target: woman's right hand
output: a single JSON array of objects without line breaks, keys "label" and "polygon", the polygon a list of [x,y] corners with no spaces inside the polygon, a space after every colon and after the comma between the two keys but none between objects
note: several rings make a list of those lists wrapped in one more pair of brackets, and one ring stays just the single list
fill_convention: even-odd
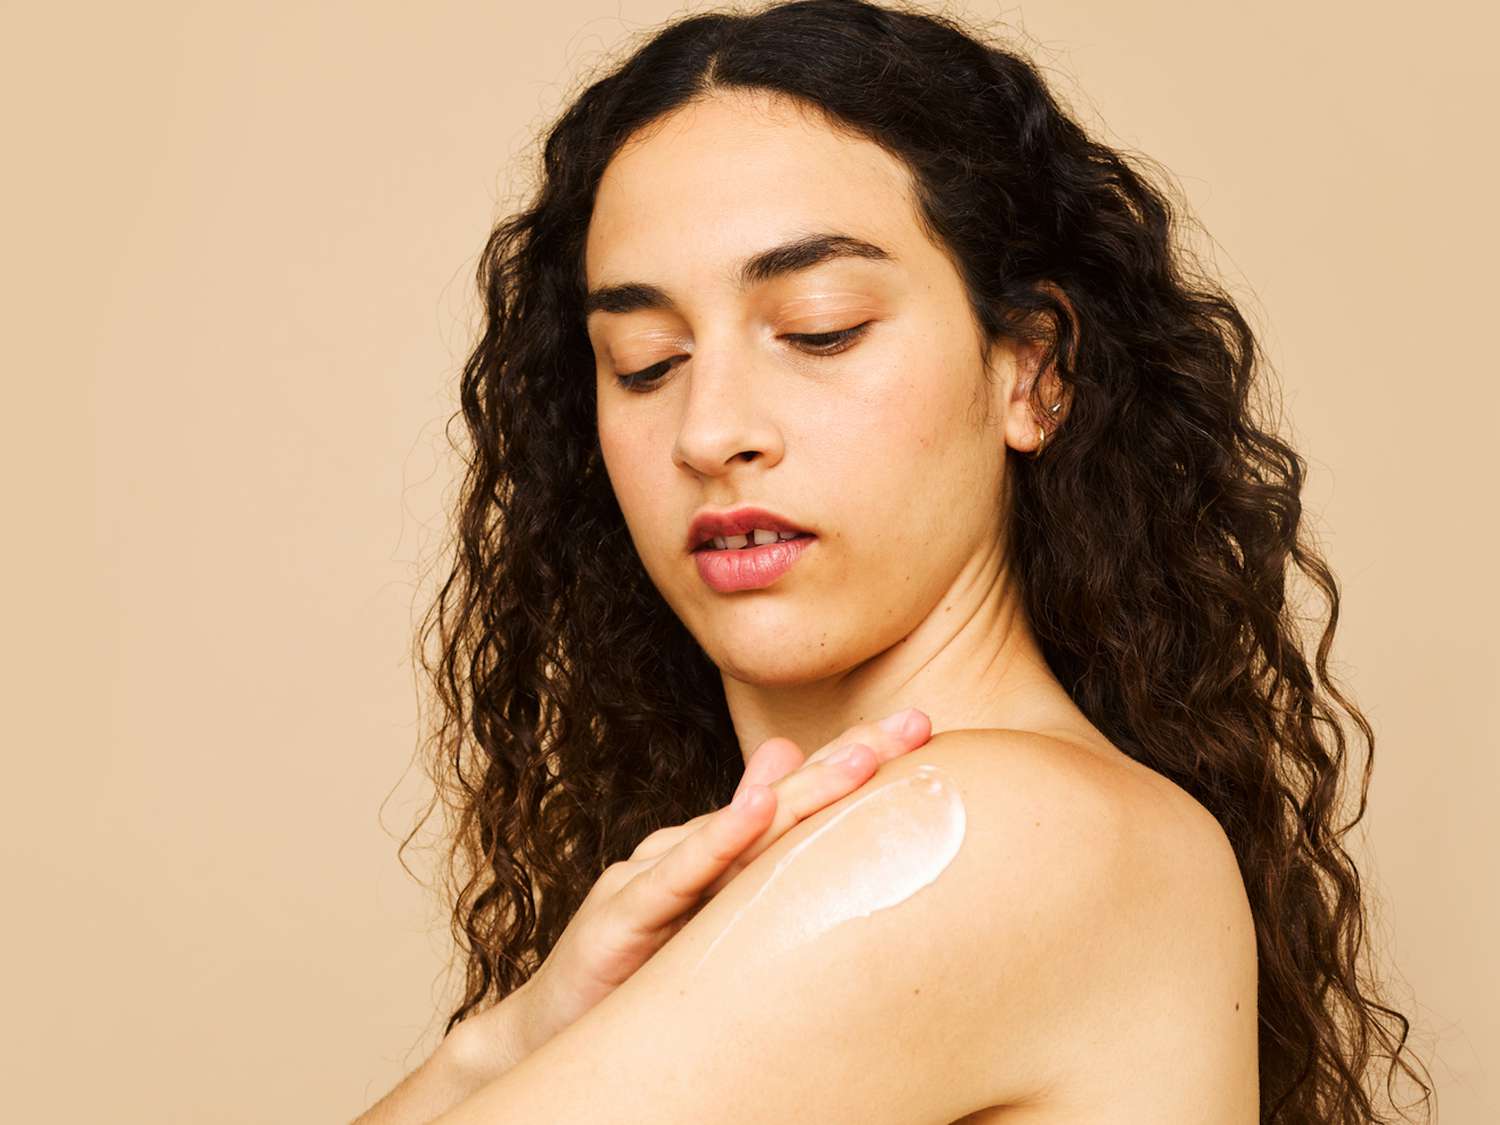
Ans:
[{"label": "woman's right hand", "polygon": [[793,740],[776,736],[761,743],[751,755],[732,803],[678,825],[659,829],[642,840],[629,859],[609,865],[595,883],[547,958],[524,986],[529,995],[527,1038],[533,1050],[583,1015],[628,978],[692,918],[734,875],[797,823],[863,785],[882,764],[923,744],[931,737],[930,719],[922,712],[912,708],[903,732],[900,712],[886,720],[894,730],[875,722],[857,724],[806,758]]}]

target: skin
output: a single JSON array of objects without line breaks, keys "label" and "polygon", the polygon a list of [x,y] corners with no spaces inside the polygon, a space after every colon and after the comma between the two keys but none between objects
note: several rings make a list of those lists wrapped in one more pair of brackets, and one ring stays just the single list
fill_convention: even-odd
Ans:
[{"label": "skin", "polygon": [[[776,784],[774,820],[766,792],[756,808],[722,809],[653,835],[602,879],[553,955],[600,946],[577,927],[611,921],[650,944],[643,967],[629,966],[627,1004],[585,997],[587,1015],[501,1066],[495,1081],[463,1063],[471,1096],[439,1121],[632,1116],[701,1121],[704,1102],[734,1101],[744,1120],[827,1119],[864,1105],[865,1119],[904,1120],[913,1085],[880,1036],[841,1039],[839,1027],[787,1040],[776,1033],[811,971],[823,1003],[800,1011],[799,1029],[821,1013],[868,1012],[899,989],[902,1027],[913,1043],[941,1045],[923,1060],[922,1113],[939,1097],[962,1105],[962,1123],[1169,1120],[1253,1121],[1256,1109],[1253,927],[1229,847],[1211,816],[1163,778],[1120,753],[1080,713],[1044,664],[1006,561],[1007,450],[1033,451],[1040,435],[1025,395],[1041,376],[1044,402],[1060,402],[1058,388],[1027,351],[1002,343],[984,351],[955,268],[919,228],[900,162],[786,103],[739,92],[694,105],[642,132],[605,170],[584,250],[587,287],[650,284],[670,298],[668,306],[590,314],[601,450],[636,549],[658,589],[719,667],[750,784]],[[703,583],[684,541],[695,512],[746,504],[767,506],[820,536],[793,570],[768,589],[721,595]],[[883,246],[890,260],[836,259],[739,290],[731,278],[746,257],[820,230]],[[694,1093],[660,1072],[662,1059],[701,1059],[754,1047],[757,1061],[734,1068],[687,1067],[714,1088]],[[837,332],[870,322],[850,347],[825,357],[791,335]],[[703,920],[664,944],[659,939],[711,878]],[[906,743],[871,724],[912,704],[924,714]],[[826,761],[840,735],[867,743],[852,767]],[[491,1012],[530,1028],[546,1006],[515,1009],[520,992]],[[615,378],[667,362],[660,379],[636,393]],[[728,995],[749,1039],[695,1013],[724,1011]],[[948,951],[937,960],[887,958],[896,946]],[[495,1046],[484,1038],[459,1053],[491,1064]],[[1135,1035],[1119,1036],[1120,1012],[1130,1012]],[[894,964],[922,975],[896,982]]]},{"label": "skin", "polygon": [[[891,783],[927,761],[953,768],[972,830],[931,887],[956,886],[953,925],[1007,871],[1020,880],[1007,901],[1028,900],[1030,917],[1071,919],[1026,963],[1029,930],[1003,909],[991,921],[1012,989],[967,1012],[968,985],[942,1007],[941,1028],[965,1027],[979,1047],[964,1058],[1000,1059],[991,1108],[965,1117],[965,1125],[1001,1120],[1185,1120],[1183,1105],[1221,1107],[1225,1122],[1255,1117],[1254,927],[1232,853],[1216,821],[1184,792],[1116,748],[1080,712],[1048,668],[1025,614],[1007,548],[1011,454],[1034,451],[1040,431],[1027,396],[1038,379],[1049,429],[1067,417],[1059,382],[1031,349],[1003,341],[985,349],[954,264],[920,227],[905,167],[877,145],[839,133],[813,112],[758,92],[717,93],[644,129],[613,158],[601,180],[584,251],[587,288],[648,284],[667,295],[665,306],[590,313],[600,448],[635,547],[657,589],[718,667],[743,757],[776,735],[817,748],[852,726],[916,705],[929,717],[933,740],[970,740],[891,761],[880,773]],[[766,589],[720,594],[702,582],[685,540],[697,511],[763,505],[819,536],[790,572]],[[888,260],[841,257],[739,289],[734,276],[746,258],[811,232],[839,232],[884,247]],[[770,939],[772,921],[836,916],[771,893],[714,955],[736,967]],[[1087,924],[1048,903],[1096,869],[1100,856],[1113,856]],[[1118,1038],[1119,1013],[1147,1008],[1161,1020],[1143,1039]],[[609,1049],[633,1066],[629,1037],[605,1020],[589,1028]],[[825,811],[771,845],[776,863],[821,823]],[[842,351],[792,337],[840,332],[869,323]],[[748,908],[753,893],[732,883],[707,911]],[[870,855],[887,834],[854,830],[841,844]],[[637,974],[633,1001],[655,1014],[658,995]],[[633,392],[616,378],[654,367],[661,377]],[[796,863],[836,864],[827,847],[812,847]],[[555,1091],[559,1075],[534,1067],[527,1081]],[[1012,1104],[1046,1074],[1049,1097]],[[901,908],[858,917],[862,926],[888,924]],[[658,966],[668,1003],[677,968]],[[730,920],[728,914],[693,932],[695,943]],[[1052,1067],[1080,1057],[1089,1058],[1063,1078]],[[1178,1065],[1186,1053],[1204,1062],[1191,1076]],[[827,997],[834,1010],[860,1001],[852,995]],[[1050,972],[1076,955],[1079,971]],[[707,956],[697,943],[675,956]]]},{"label": "skin", "polygon": [[[868,918],[873,912],[895,908],[938,878],[960,850],[968,821],[959,783],[945,770],[926,763],[897,782],[886,781],[865,788],[783,855],[757,891],[722,927],[692,969],[693,975],[702,969],[721,942],[733,943],[744,920],[752,930],[750,956],[777,961],[787,944],[814,941],[834,927]],[[861,876],[841,885],[835,895],[828,895],[820,865],[830,860],[823,854],[829,847],[851,848],[853,865]],[[729,970],[714,965],[716,971],[742,972],[748,958],[740,953]],[[767,912],[764,918],[751,915],[756,908]],[[832,857],[832,863],[851,860]],[[874,862],[860,863],[868,855]]]},{"label": "skin", "polygon": [[[1039,424],[1024,396],[1036,374],[1034,354],[1003,341],[984,352],[955,267],[919,227],[904,166],[876,144],[838,134],[812,113],[757,92],[733,92],[686,107],[641,133],[616,155],[602,178],[584,251],[588,288],[642,281],[666,290],[674,307],[591,313],[587,325],[595,356],[599,437],[606,466],[636,549],[659,591],[719,668],[743,756],[772,735],[817,747],[854,723],[917,704],[931,718],[933,731],[995,728],[1050,732],[1112,759],[1124,759],[1078,710],[1047,667],[1023,612],[1005,548],[1006,450],[1035,450]],[[745,503],[767,506],[820,537],[791,571],[767,589],[721,594],[704,584],[684,544],[691,519],[701,507],[729,508]],[[739,291],[731,272],[753,253],[813,230],[851,234],[887,249],[893,261],[839,258]],[[820,355],[786,336],[844,331],[868,321],[865,333],[837,355]],[[643,392],[621,388],[616,378],[670,360],[666,374]],[[1056,380],[1043,379],[1045,402],[1059,402]]]}]

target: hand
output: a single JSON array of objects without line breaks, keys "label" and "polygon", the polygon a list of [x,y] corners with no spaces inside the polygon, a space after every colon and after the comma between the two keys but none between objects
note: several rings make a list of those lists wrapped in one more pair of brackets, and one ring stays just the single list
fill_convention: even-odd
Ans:
[{"label": "hand", "polygon": [[913,708],[908,731],[887,730],[875,722],[857,724],[806,758],[793,740],[776,736],[761,743],[751,756],[731,804],[647,835],[627,860],[611,864],[597,880],[545,961],[528,981],[530,1024],[527,1034],[533,1050],[579,1018],[633,974],[743,868],[795,824],[853,791],[872,777],[881,764],[924,744],[931,736],[930,718]]}]

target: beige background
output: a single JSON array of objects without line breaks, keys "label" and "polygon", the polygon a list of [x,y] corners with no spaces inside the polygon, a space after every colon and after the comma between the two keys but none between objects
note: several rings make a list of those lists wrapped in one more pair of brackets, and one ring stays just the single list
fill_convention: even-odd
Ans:
[{"label": "beige background", "polygon": [[[554,2],[540,18],[506,3],[153,3],[5,6],[0,80],[5,152],[4,304],[7,756],[4,1099],[12,1120],[155,1122],[331,1121],[354,1117],[427,1054],[445,1014],[445,919],[394,854],[427,790],[410,762],[418,706],[408,647],[455,471],[441,432],[475,321],[472,266],[517,167],[584,67],[681,6],[632,0]],[[1217,245],[1219,265],[1264,337],[1284,385],[1293,436],[1313,467],[1306,500],[1346,595],[1337,664],[1378,730],[1365,882],[1381,898],[1373,934],[1394,959],[1393,991],[1437,1077],[1443,1121],[1500,1121],[1497,829],[1496,453],[1494,88],[1485,81],[1497,29],[1491,5],[1077,0],[1009,7],[973,0],[954,10],[1022,27],[1061,93],[1119,144],[1151,154],[1174,172]]]}]

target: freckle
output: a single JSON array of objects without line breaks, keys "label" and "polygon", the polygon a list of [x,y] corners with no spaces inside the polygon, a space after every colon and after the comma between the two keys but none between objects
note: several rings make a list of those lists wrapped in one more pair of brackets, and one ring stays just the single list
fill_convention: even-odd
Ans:
[{"label": "freckle", "polygon": [[913,993],[915,995],[919,994],[920,990],[919,988],[914,988]]}]

